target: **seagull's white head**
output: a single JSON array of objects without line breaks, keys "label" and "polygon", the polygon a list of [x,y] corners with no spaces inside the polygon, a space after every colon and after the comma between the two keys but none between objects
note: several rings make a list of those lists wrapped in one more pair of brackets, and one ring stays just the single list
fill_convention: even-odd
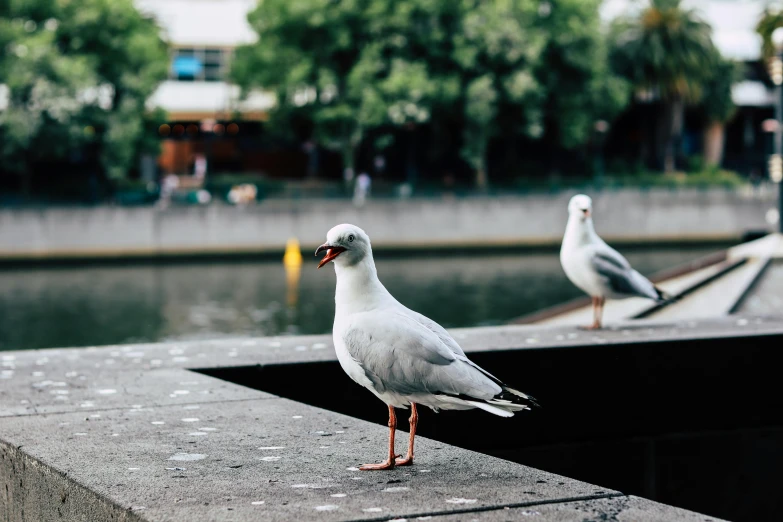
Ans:
[{"label": "seagull's white head", "polygon": [[592,202],[591,198],[584,194],[580,194],[571,198],[571,199],[568,205],[568,211],[570,216],[577,216],[582,221],[584,221],[592,215]]},{"label": "seagull's white head", "polygon": [[370,240],[367,234],[360,228],[354,225],[348,224],[342,224],[334,227],[327,233],[327,241],[316,250],[316,255],[325,250],[327,251],[326,256],[319,262],[318,269],[331,261],[342,266],[352,266],[363,260],[371,251]]}]

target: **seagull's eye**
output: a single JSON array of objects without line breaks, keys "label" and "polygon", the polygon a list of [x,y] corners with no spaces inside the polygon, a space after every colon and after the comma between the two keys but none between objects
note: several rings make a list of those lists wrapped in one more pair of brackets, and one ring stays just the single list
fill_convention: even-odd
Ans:
[{"label": "seagull's eye", "polygon": [[349,235],[348,237],[348,241],[351,242],[353,242],[355,238],[354,235]]}]

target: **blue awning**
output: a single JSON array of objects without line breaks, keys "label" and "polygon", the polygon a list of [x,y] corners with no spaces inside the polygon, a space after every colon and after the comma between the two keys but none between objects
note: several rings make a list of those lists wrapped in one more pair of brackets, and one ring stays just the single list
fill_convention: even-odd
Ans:
[{"label": "blue awning", "polygon": [[176,75],[189,76],[195,76],[199,74],[203,68],[203,65],[199,59],[194,57],[177,57],[173,62],[173,70]]}]

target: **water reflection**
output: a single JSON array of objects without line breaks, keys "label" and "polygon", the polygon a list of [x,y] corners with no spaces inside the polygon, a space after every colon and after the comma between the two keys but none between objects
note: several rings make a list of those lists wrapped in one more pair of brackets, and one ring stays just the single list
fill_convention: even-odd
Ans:
[{"label": "water reflection", "polygon": [[[142,342],[176,339],[199,339],[232,336],[326,333],[331,330],[333,315],[334,273],[330,266],[316,271],[316,262],[306,257],[301,272],[286,270],[281,262],[233,262],[13,270],[0,271],[0,350]],[[448,327],[498,324],[580,295],[563,275],[556,253],[421,257],[377,259],[379,275],[390,291],[403,303]],[[675,250],[630,252],[629,260],[645,274],[686,262],[715,249],[692,248]]]}]

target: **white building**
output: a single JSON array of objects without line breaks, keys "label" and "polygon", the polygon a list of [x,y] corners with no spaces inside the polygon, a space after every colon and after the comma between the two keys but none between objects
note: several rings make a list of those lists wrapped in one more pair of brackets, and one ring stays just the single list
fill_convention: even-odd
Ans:
[{"label": "white building", "polygon": [[167,110],[171,121],[187,121],[211,119],[229,119],[238,111],[245,120],[264,119],[265,112],[274,104],[274,97],[268,94],[258,93],[243,101],[239,97],[239,89],[226,81],[234,48],[252,42],[257,38],[247,21],[247,15],[257,4],[257,0],[134,0],[141,11],[154,16],[164,31],[164,36],[172,48],[172,61],[169,79],[163,83],[149,100],[149,107],[157,106]]}]

